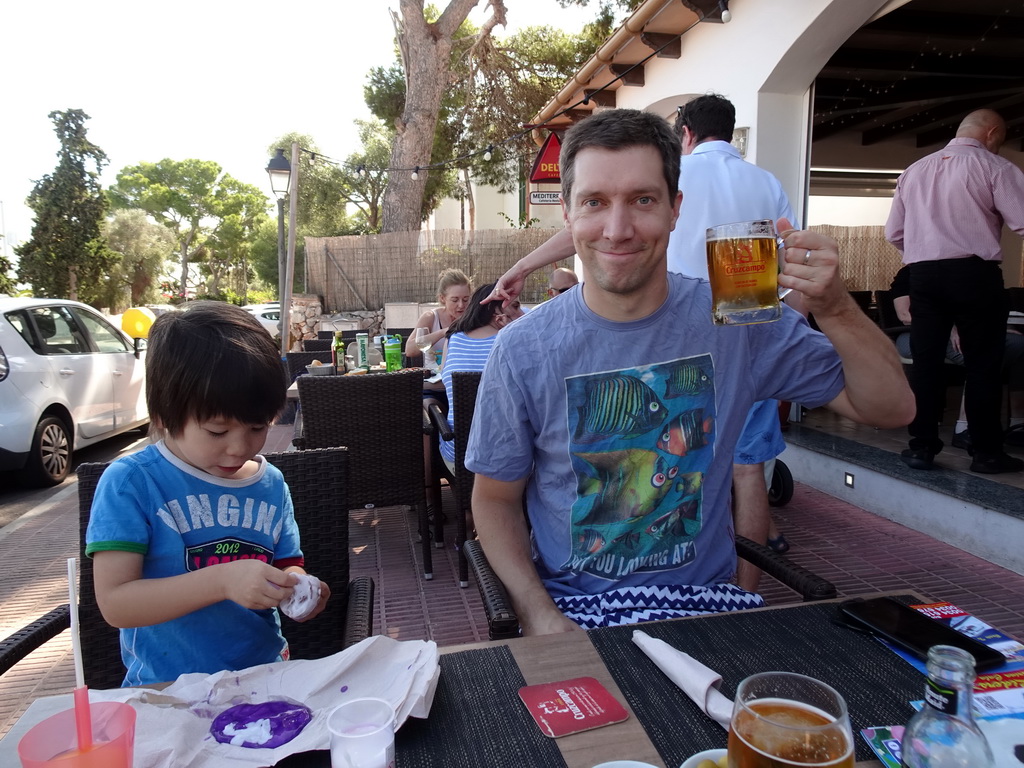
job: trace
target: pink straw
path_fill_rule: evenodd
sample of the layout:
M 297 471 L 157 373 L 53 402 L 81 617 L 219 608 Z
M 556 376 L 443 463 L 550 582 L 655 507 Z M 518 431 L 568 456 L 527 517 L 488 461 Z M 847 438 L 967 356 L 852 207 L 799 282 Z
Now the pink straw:
M 76 571 L 76 558 L 72 557 L 67 560 L 69 590 L 70 620 L 76 681 L 76 687 L 74 691 L 74 704 L 77 736 L 79 753 L 89 751 L 92 745 L 92 733 L 91 712 L 88 691 L 84 679 L 84 670 L 79 629 L 79 619 Z

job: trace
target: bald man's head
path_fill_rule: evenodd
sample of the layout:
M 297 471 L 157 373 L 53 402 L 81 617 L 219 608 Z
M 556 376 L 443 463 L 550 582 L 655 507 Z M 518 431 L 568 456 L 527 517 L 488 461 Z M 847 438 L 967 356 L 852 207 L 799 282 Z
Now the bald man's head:
M 577 276 L 571 269 L 565 268 L 557 268 L 552 273 L 549 284 L 548 294 L 552 297 L 559 295 L 575 285 L 579 282 Z
M 997 153 L 1004 142 L 1006 137 L 1006 128 L 1005 121 L 995 110 L 981 109 L 970 113 L 963 119 L 956 133 L 956 138 L 972 138 L 981 142 L 990 152 Z

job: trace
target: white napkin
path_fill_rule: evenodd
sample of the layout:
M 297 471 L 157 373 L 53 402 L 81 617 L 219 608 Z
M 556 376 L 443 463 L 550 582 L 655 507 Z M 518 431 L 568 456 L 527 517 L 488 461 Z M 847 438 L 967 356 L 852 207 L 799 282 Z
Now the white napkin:
M 298 580 L 289 596 L 280 602 L 279 609 L 293 620 L 300 621 L 306 618 L 318 606 L 320 595 L 320 579 L 308 574 L 297 574 Z
M 634 630 L 632 640 L 655 664 L 658 668 L 707 714 L 725 729 L 729 728 L 733 706 L 733 702 L 719 691 L 722 679 L 718 674 L 686 653 L 678 650 L 661 640 L 653 638 L 640 630 Z

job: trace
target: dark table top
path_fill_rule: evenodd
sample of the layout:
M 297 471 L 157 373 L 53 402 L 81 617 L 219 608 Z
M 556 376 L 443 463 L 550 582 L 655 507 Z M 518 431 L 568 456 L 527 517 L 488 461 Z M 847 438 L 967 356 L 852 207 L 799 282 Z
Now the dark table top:
M 913 711 L 908 701 L 922 697 L 923 675 L 872 638 L 831 623 L 836 600 L 697 617 L 632 626 L 468 645 L 443 650 L 441 679 L 429 719 L 407 721 L 396 736 L 397 768 L 480 764 L 496 768 L 519 768 L 542 765 L 587 768 L 608 760 L 631 759 L 676 768 L 689 756 L 701 750 L 725 746 L 727 732 L 707 717 L 631 642 L 633 629 L 640 629 L 691 655 L 722 675 L 724 695 L 732 697 L 740 680 L 756 672 L 772 670 L 794 671 L 828 682 L 845 697 L 851 714 L 857 760 L 870 761 L 871 751 L 859 736 L 861 727 L 906 723 Z M 595 676 L 632 714 L 625 722 L 553 740 L 542 736 L 517 696 L 522 685 L 564 680 L 582 676 Z M 278 764 L 284 768 L 329 768 L 328 752 L 298 754 Z M 920 602 L 922 597 L 908 594 L 903 601 Z

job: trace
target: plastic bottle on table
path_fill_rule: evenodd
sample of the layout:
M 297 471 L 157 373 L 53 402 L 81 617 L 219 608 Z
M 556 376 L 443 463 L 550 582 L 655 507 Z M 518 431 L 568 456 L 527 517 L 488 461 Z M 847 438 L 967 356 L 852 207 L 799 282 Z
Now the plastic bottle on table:
M 990 746 L 974 719 L 972 704 L 975 675 L 973 657 L 966 651 L 950 646 L 939 645 L 930 648 L 928 654 L 924 707 L 912 717 L 905 730 L 901 744 L 901 761 L 906 768 L 993 768 L 994 764 Z
M 357 349 L 356 350 L 356 364 L 357 368 L 361 368 L 368 371 L 370 367 L 369 356 L 369 335 L 366 333 L 358 333 L 356 336 Z

